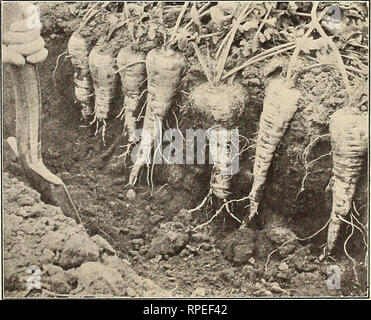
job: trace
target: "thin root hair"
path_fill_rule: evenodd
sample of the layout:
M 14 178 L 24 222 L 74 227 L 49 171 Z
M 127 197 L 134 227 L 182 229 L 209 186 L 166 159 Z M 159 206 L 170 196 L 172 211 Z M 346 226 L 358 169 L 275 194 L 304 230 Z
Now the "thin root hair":
M 350 256 L 350 255 L 347 250 L 347 244 L 351 237 L 353 236 L 354 232 L 354 227 L 356 227 L 353 222 L 353 217 L 351 214 L 350 219 L 352 221 L 348 222 L 351 226 L 351 232 L 345 241 L 343 246 L 346 256 L 352 261 L 353 265 L 353 270 L 355 278 L 355 280 L 358 286 L 359 286 L 358 274 L 356 269 L 357 265 L 357 264 L 354 258 Z M 340 217 L 342 221 L 342 217 Z M 345 218 L 344 221 L 346 221 Z
M 323 158 L 332 154 L 332 152 L 331 151 L 326 154 L 321 155 L 315 159 L 307 163 L 307 156 L 304 157 L 305 165 L 304 163 L 305 170 L 305 174 L 302 181 L 301 187 L 296 197 L 296 201 L 297 200 L 300 194 L 305 191 L 305 182 L 307 178 L 311 172 L 308 171 L 313 164 Z
M 58 56 L 56 60 L 56 64 L 54 69 L 52 73 L 53 82 L 55 87 L 57 86 L 56 81 L 55 75 L 59 65 L 59 61 L 62 56 L 67 54 L 68 52 L 66 51 L 64 52 L 59 55 Z
M 189 209 L 188 212 L 191 213 L 195 211 L 197 211 L 201 209 L 207 201 L 209 198 L 211 194 L 211 190 L 210 189 L 208 193 L 205 197 L 200 204 L 201 205 L 199 205 L 196 207 L 192 209 Z
M 142 113 L 143 113 L 145 107 L 146 107 L 148 100 L 148 98 L 143 104 L 143 105 L 137 118 L 136 117 L 136 121 L 140 121 L 141 117 L 142 117 Z
M 181 134 L 183 141 L 185 141 L 184 135 L 182 133 L 179 127 L 179 122 L 176 114 L 172 108 L 172 112 L 174 116 L 176 123 L 177 128 L 179 133 Z

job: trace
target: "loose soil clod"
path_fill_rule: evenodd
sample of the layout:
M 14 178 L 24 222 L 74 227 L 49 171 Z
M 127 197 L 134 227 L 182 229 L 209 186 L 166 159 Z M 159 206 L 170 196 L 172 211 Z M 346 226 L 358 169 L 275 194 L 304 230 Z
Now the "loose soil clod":
M 97 235 L 90 238 L 81 225 L 77 225 L 74 220 L 63 215 L 60 209 L 40 202 L 40 195 L 16 179 L 5 173 L 3 179 L 5 194 L 4 200 L 5 242 L 6 250 L 4 256 L 5 281 L 7 285 L 5 291 L 7 297 L 15 297 L 20 292 L 27 292 L 28 296 L 40 297 L 44 295 L 43 289 L 56 295 L 64 294 L 82 296 L 130 296 L 129 291 L 134 292 L 134 296 L 164 296 L 169 295 L 166 291 L 157 286 L 151 281 L 138 276 L 130 267 L 117 257 L 116 252 L 104 239 Z M 40 272 L 40 287 L 28 288 L 32 274 L 26 270 L 31 267 Z

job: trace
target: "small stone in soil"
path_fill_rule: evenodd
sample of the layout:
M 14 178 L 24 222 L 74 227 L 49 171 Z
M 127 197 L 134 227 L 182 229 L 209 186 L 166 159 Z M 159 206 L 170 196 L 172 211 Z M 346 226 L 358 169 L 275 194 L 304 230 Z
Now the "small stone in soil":
M 287 271 L 282 271 L 276 272 L 278 273 L 274 276 L 278 279 L 287 281 L 291 279 L 291 277 L 295 276 L 295 274 L 294 274 L 289 270 L 285 270 Z
M 300 272 L 311 272 L 317 270 L 318 268 L 315 264 L 306 262 L 307 261 L 297 261 L 295 264 L 295 268 Z
M 43 271 L 43 275 L 44 273 L 49 275 L 52 276 L 58 273 L 63 273 L 64 269 L 60 267 L 52 264 L 47 264 L 42 266 Z
M 139 228 L 139 229 L 130 230 L 129 233 L 130 233 L 130 237 L 134 239 L 139 238 L 143 238 L 143 229 Z
M 192 239 L 195 241 L 200 242 L 208 242 L 210 241 L 210 237 L 206 234 L 199 232 L 200 233 L 196 233 L 192 235 Z
M 253 294 L 256 296 L 264 297 L 269 296 L 273 296 L 272 292 L 264 288 L 260 289 L 254 292 Z
M 125 185 L 127 182 L 127 177 L 125 176 L 117 178 L 116 177 L 113 181 L 113 184 L 116 185 Z
M 278 282 L 274 282 L 269 284 L 270 290 L 275 293 L 289 294 L 288 293 L 288 292 L 280 287 L 279 283 Z
M 253 266 L 249 265 L 247 265 L 243 267 L 242 271 L 242 275 L 245 276 L 246 279 L 250 280 L 251 283 L 255 282 L 256 277 L 255 272 Z
M 133 250 L 135 251 L 139 251 L 140 249 L 140 248 L 137 244 L 133 244 L 132 247 Z
M 219 273 L 219 279 L 224 281 L 229 282 L 233 280 L 234 276 L 233 272 L 230 270 L 225 270 L 220 272 Z
M 120 235 L 124 235 L 129 234 L 130 230 L 127 228 L 122 228 L 119 232 Z
M 126 292 L 129 297 L 135 297 L 136 295 L 136 294 L 135 290 L 130 287 L 128 287 Z
M 149 252 L 151 256 L 149 257 L 151 258 L 159 254 L 163 255 L 165 260 L 165 256 L 173 256 L 181 252 L 187 244 L 189 239 L 187 234 L 183 232 L 170 230 L 166 230 L 163 228 L 152 240 L 150 246 Z
M 97 245 L 100 250 L 100 251 L 109 253 L 110 254 L 116 254 L 116 252 L 106 239 L 105 239 L 98 235 L 95 235 L 90 238 L 96 245 Z
M 242 282 L 240 279 L 236 279 L 233 284 L 235 286 L 233 287 L 240 288 L 241 288 Z
M 130 256 L 135 257 L 139 255 L 140 254 L 136 251 L 132 250 L 131 249 L 128 253 Z
M 223 241 L 222 248 L 222 252 L 226 259 L 231 261 L 237 264 L 246 264 L 251 257 L 253 253 L 255 247 L 256 231 L 248 228 L 247 229 L 241 230 L 236 231 L 227 236 L 227 238 Z
M 53 262 L 55 255 L 50 249 L 45 248 L 43 251 L 43 254 L 41 260 L 42 258 L 42 263 L 48 264 Z
M 278 270 L 285 271 L 289 270 L 289 268 L 286 262 L 282 262 L 282 264 L 281 262 L 278 268 L 280 269 Z
M 206 251 L 209 251 L 212 247 L 209 243 L 205 242 L 201 244 L 200 247 L 202 249 Z
M 192 214 L 186 209 L 181 209 L 179 213 L 175 216 L 175 219 L 184 223 L 188 225 L 191 222 L 192 218 Z
M 157 255 L 156 257 L 151 260 L 156 263 L 157 263 L 162 259 L 162 255 Z
M 96 197 L 98 201 L 99 200 L 105 201 L 106 199 L 106 195 L 105 197 L 104 193 L 100 193 L 98 192 Z
M 51 287 L 52 291 L 62 294 L 67 294 L 71 291 L 71 287 L 66 283 L 66 279 L 64 274 L 63 273 L 59 273 L 55 275 L 54 275 L 51 280 Z
M 184 249 L 180 252 L 179 256 L 182 257 L 184 257 L 188 255 L 189 254 L 187 250 L 185 249 Z
M 131 243 L 134 245 L 142 246 L 144 244 L 144 240 L 141 238 L 137 238 L 139 239 L 135 239 L 131 240 Z
M 155 225 L 156 224 L 162 220 L 163 220 L 164 217 L 158 214 L 154 214 L 156 215 L 151 216 L 149 220 L 149 221 L 151 225 Z
M 133 201 L 136 197 L 136 193 L 134 189 L 129 189 L 126 194 L 126 198 L 131 201 L 132 199 Z
M 191 296 L 194 297 L 204 297 L 206 295 L 206 291 L 205 288 L 202 287 L 198 287 L 200 288 L 196 288 L 192 293 Z

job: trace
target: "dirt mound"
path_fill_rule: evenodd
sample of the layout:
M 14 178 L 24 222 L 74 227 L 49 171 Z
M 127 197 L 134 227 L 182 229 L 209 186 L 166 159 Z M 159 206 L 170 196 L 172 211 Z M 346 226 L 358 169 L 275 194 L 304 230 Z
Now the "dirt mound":
M 115 251 L 106 240 L 97 235 L 89 237 L 82 225 L 78 225 L 74 220 L 65 216 L 59 208 L 41 202 L 39 194 L 5 172 L 3 176 L 4 198 L 4 219 L 5 223 L 4 246 L 4 268 L 5 294 L 9 297 L 30 295 L 35 296 L 45 296 L 65 294 L 72 295 L 91 295 L 98 296 L 103 295 L 114 296 L 167 296 L 166 292 L 151 281 L 138 276 L 127 263 L 118 258 Z M 40 286 L 34 281 L 39 280 Z
M 163 224 L 157 231 L 150 245 L 149 256 L 150 258 L 156 257 L 156 255 L 173 256 L 181 252 L 185 247 L 189 241 L 189 237 L 184 231 L 185 228 L 183 224 L 179 222 L 175 223 L 171 221 L 170 222 Z
M 255 246 L 256 232 L 251 229 L 245 229 L 241 230 L 238 230 L 232 233 L 228 236 L 223 244 L 224 244 L 223 248 L 223 252 L 225 256 L 228 260 L 232 261 L 238 264 L 246 264 L 252 256 L 254 252 Z
M 281 258 L 285 258 L 299 246 L 298 242 L 296 241 L 297 237 L 292 231 L 281 226 L 272 225 L 261 231 L 256 231 L 249 228 L 235 231 L 229 234 L 222 243 L 222 252 L 226 259 L 238 265 L 244 265 L 248 263 L 250 258 L 254 257 L 260 260 L 264 260 L 275 246 L 278 253 Z

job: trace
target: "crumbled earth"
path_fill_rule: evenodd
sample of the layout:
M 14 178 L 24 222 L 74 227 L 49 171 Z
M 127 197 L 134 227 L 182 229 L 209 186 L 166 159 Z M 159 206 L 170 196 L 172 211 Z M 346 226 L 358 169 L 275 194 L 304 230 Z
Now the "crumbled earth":
M 38 193 L 7 173 L 3 174 L 4 205 L 4 266 L 5 296 L 12 297 L 65 295 L 78 296 L 116 296 L 143 297 L 168 296 L 167 292 L 148 279 L 138 276 L 128 263 L 120 259 L 110 244 L 99 235 L 89 236 L 83 226 L 63 214 L 60 208 L 45 204 L 41 201 Z M 32 277 L 40 275 L 40 288 L 29 288 Z M 32 275 L 29 270 L 33 271 Z
M 115 118 L 122 106 L 121 96 L 116 98 L 111 108 L 111 117 L 107 120 L 106 145 L 92 127 L 82 121 L 79 108 L 74 99 L 73 68 L 68 58 L 61 56 L 56 69 L 57 58 L 67 49 L 67 41 L 81 19 L 80 9 L 86 9 L 83 4 L 46 3 L 41 6 L 44 27 L 43 33 L 49 53 L 47 60 L 39 66 L 43 108 L 42 154 L 47 167 L 64 181 L 75 203 L 82 220 L 82 226 L 63 216 L 59 209 L 41 202 L 38 194 L 31 190 L 19 164 L 8 146 L 4 142 L 4 173 L 5 281 L 6 296 L 98 295 L 143 296 L 164 295 L 172 297 L 330 296 L 365 296 L 367 292 L 367 267 L 364 263 L 366 250 L 361 233 L 357 229 L 347 242 L 352 228 L 343 227 L 335 253 L 336 260 L 319 261 L 326 238 L 326 225 L 331 209 L 331 193 L 325 191 L 331 175 L 331 156 L 323 157 L 306 171 L 303 153 L 314 139 L 328 132 L 328 117 L 342 105 L 343 89 L 332 71 L 325 68 L 312 69 L 298 77 L 298 83 L 303 93 L 298 111 L 277 150 L 268 173 L 265 195 L 258 215 L 248 229 L 239 231 L 239 223 L 225 212 L 213 218 L 220 204 L 215 199 L 201 210 L 190 213 L 187 209 L 198 206 L 209 190 L 211 165 L 156 165 L 148 172 L 144 171 L 135 188 L 126 186 L 132 162 L 117 158 L 127 141 L 122 136 L 122 122 Z M 246 107 L 237 124 L 241 135 L 253 140 L 263 104 L 264 89 L 274 64 L 286 69 L 290 57 L 282 54 L 279 63 L 267 60 L 246 68 L 238 79 L 248 92 Z M 201 128 L 205 119 L 192 113 L 187 107 L 189 100 L 187 93 L 206 80 L 193 59 L 188 59 L 189 67 L 182 83 L 182 93 L 172 108 L 178 116 L 180 130 Z M 232 179 L 233 198 L 243 198 L 251 186 L 254 148 L 250 148 L 240 158 L 240 173 Z M 11 81 L 4 83 L 4 139 L 15 134 L 15 108 Z M 367 225 L 367 168 L 366 164 L 355 198 L 360 222 Z M 25 271 L 30 264 L 41 268 L 43 289 L 26 292 L 26 281 L 29 276 Z M 306 160 L 311 161 L 329 152 L 331 147 L 327 137 L 322 137 L 311 149 Z M 328 267 L 335 265 L 341 270 L 341 289 L 327 289 Z M 243 203 L 232 208 L 236 217 L 240 219 L 247 212 Z M 164 122 L 169 128 L 177 125 L 170 111 Z M 305 59 L 299 58 L 298 65 L 310 64 Z M 345 244 L 349 255 L 355 260 L 355 266 L 345 253 Z M 213 219 L 203 228 L 197 227 Z M 309 172 L 305 181 L 302 189 L 303 177 Z M 5 66 L 4 77 L 9 77 Z

